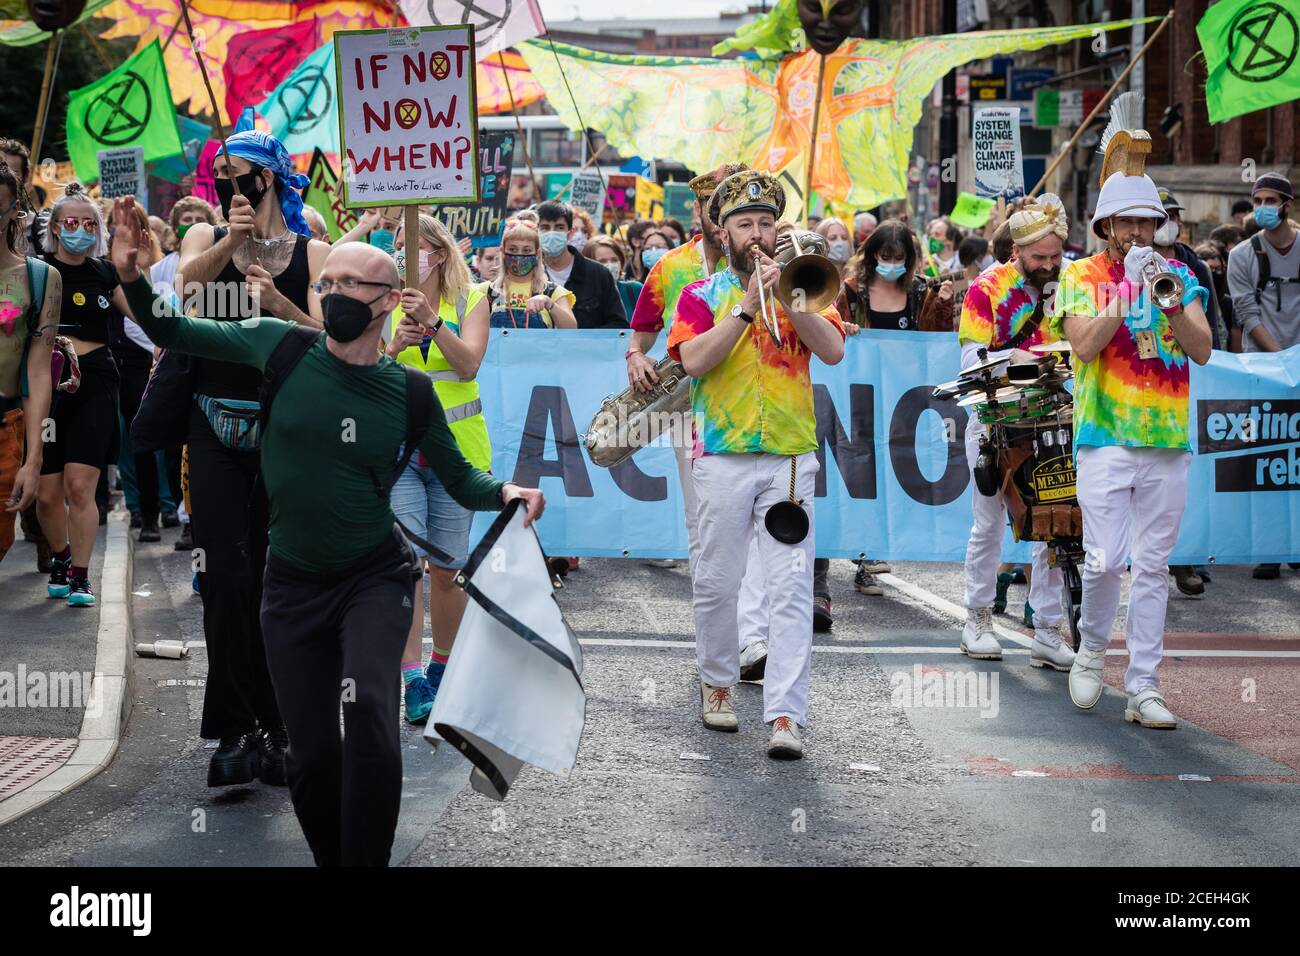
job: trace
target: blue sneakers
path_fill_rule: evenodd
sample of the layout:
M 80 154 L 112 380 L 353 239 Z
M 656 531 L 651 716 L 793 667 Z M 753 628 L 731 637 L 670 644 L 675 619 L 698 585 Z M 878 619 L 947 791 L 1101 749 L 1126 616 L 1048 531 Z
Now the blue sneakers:
M 426 669 L 426 678 L 434 694 L 437 694 L 447 664 L 431 660 Z
M 405 715 L 408 723 L 418 725 L 426 722 L 434 704 L 436 691 L 424 677 L 417 677 L 405 686 Z
M 68 580 L 68 571 L 71 566 L 71 558 L 65 561 L 58 558 L 51 558 L 51 569 L 47 585 L 47 593 L 49 598 L 67 598 L 71 590 Z
M 97 603 L 89 578 L 68 578 L 69 585 L 67 601 L 69 606 L 76 607 L 92 607 Z

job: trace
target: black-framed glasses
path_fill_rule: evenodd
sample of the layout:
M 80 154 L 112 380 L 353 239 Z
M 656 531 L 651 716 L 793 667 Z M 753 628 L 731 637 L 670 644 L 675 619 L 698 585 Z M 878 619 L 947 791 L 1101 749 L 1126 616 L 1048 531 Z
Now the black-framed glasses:
M 311 288 L 318 296 L 323 296 L 335 290 L 345 293 L 355 292 L 359 286 L 375 286 L 392 289 L 392 285 L 388 283 L 355 279 L 350 277 L 346 277 L 337 280 L 321 279 L 312 284 Z

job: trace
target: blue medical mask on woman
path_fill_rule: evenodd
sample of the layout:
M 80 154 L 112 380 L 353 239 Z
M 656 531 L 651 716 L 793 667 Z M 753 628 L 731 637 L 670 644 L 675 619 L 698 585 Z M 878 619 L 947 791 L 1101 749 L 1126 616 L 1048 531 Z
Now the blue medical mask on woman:
M 540 246 L 543 253 L 548 256 L 556 256 L 564 251 L 569 240 L 565 233 L 557 231 L 549 231 L 540 234 Z
M 641 255 L 641 261 L 646 268 L 652 268 L 668 251 L 667 249 L 657 248 L 652 249 L 643 249 Z
M 901 263 L 883 263 L 876 259 L 876 275 L 886 281 L 895 281 L 901 278 L 904 274 L 906 270 L 905 264 Z
M 65 229 L 60 232 L 59 237 L 60 242 L 69 253 L 80 255 L 89 252 L 95 245 L 98 238 L 95 233 L 88 232 L 80 225 L 77 229 L 69 231 Z
M 1281 221 L 1281 215 L 1278 207 L 1274 206 L 1259 206 L 1254 209 L 1253 216 L 1256 223 L 1264 230 L 1271 230 L 1277 227 Z

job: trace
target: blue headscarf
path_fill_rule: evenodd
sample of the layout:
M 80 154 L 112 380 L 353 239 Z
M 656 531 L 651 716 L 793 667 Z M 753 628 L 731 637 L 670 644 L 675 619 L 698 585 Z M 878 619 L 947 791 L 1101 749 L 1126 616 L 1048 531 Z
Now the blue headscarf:
M 310 236 L 311 231 L 302 213 L 303 203 L 299 191 L 309 185 L 310 177 L 295 172 L 285 146 L 271 134 L 253 129 L 252 109 L 245 109 L 241 115 L 234 134 L 226 140 L 230 155 L 243 158 L 273 172 L 283 217 L 288 228 L 295 233 Z

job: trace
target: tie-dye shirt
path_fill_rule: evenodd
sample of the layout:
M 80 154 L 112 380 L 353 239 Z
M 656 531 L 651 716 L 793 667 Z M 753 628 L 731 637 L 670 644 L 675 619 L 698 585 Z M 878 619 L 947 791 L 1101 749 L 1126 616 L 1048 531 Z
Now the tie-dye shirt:
M 1090 363 L 1075 362 L 1074 442 L 1076 446 L 1122 445 L 1126 446 L 1189 449 L 1189 360 L 1174 336 L 1168 317 L 1157 308 L 1147 308 L 1145 293 L 1134 303 L 1123 324 L 1118 326 L 1112 339 Z M 1124 265 L 1104 253 L 1070 263 L 1063 269 L 1049 320 L 1054 334 L 1064 338 L 1064 315 L 1095 319 L 1111 302 L 1124 278 Z M 1185 264 L 1169 259 L 1170 268 L 1185 284 L 1183 306 L 1200 297 L 1203 309 L 1209 295 Z M 1148 329 L 1155 333 L 1157 358 L 1139 359 L 1136 333 Z
M 799 338 L 785 311 L 778 306 L 778 327 L 783 345 L 778 346 L 759 316 L 739 338 L 730 354 L 712 370 L 691 382 L 691 398 L 696 436 L 694 455 L 732 453 L 802 454 L 817 448 L 814 404 L 809 365 L 812 353 Z M 745 296 L 737 276 L 730 269 L 689 285 L 680 296 L 669 336 L 668 353 L 679 361 L 681 344 L 715 327 Z M 832 306 L 819 313 L 843 336 L 844 332 L 836 309 Z
M 671 322 L 681 293 L 690 284 L 707 277 L 705 255 L 702 245 L 702 237 L 696 236 L 686 243 L 668 252 L 656 262 L 648 274 L 632 315 L 631 328 L 636 332 L 657 333 L 665 327 L 665 322 Z M 715 268 L 715 273 L 727 268 L 726 258 L 720 255 Z
M 977 277 L 968 288 L 962 307 L 959 329 L 959 342 L 964 345 L 971 343 L 1002 348 L 1022 327 L 1032 314 L 1040 296 L 1039 290 L 1028 282 L 1014 263 L 1009 262 L 995 267 Z M 1020 344 L 1021 348 L 1056 341 L 1044 318 L 1037 330 Z

